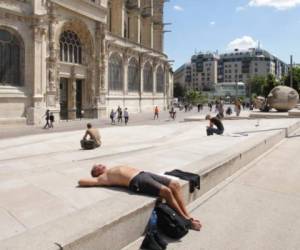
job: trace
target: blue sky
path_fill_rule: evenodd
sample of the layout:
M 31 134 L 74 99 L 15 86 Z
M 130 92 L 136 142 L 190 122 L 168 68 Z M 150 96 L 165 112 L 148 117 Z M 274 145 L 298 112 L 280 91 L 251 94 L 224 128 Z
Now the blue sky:
M 236 47 L 243 48 L 256 46 L 259 40 L 262 47 L 286 62 L 289 62 L 289 57 L 292 53 L 295 62 L 300 63 L 300 0 L 171 0 L 165 4 L 165 23 L 173 23 L 170 26 L 166 25 L 164 29 L 173 31 L 165 34 L 165 51 L 171 60 L 175 60 L 173 66 L 174 70 L 189 60 L 192 54 L 196 51 L 218 51 L 222 53 L 229 51 Z

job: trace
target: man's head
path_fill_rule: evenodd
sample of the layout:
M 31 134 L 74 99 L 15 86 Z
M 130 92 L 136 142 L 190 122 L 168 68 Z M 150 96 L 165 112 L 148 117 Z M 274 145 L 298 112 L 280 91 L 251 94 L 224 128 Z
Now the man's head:
M 92 124 L 90 123 L 88 123 L 87 126 L 88 129 L 92 128 Z
M 91 171 L 92 178 L 93 177 L 97 177 L 103 174 L 106 170 L 106 166 L 101 164 L 98 164 L 94 165 Z
M 205 118 L 206 120 L 210 120 L 211 118 L 211 117 L 208 113 Z

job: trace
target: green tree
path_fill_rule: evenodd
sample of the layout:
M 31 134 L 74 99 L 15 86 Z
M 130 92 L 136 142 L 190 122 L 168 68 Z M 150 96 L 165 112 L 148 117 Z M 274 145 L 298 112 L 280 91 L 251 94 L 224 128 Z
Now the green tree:
M 181 98 L 185 96 L 185 92 L 186 92 L 185 88 L 183 87 L 182 86 L 180 83 L 175 83 L 174 86 L 174 97 Z
M 208 98 L 207 96 L 202 93 L 203 92 L 192 90 L 190 90 L 185 93 L 185 99 L 187 102 L 192 104 L 195 105 L 199 103 L 206 103 Z
M 266 97 L 267 97 L 270 92 L 273 88 L 279 84 L 276 80 L 274 75 L 272 74 L 268 74 L 266 80 L 265 84 L 263 86 L 262 93 L 263 91 L 263 96 Z
M 250 80 L 249 84 L 251 89 L 251 94 L 255 96 L 261 96 L 263 93 L 263 86 L 267 85 L 266 84 L 266 77 L 262 76 L 255 76 Z
M 293 88 L 297 90 L 299 93 L 300 91 L 300 67 L 294 67 L 292 73 L 293 71 Z M 290 74 L 289 74 L 283 78 L 283 84 L 287 86 L 290 86 Z

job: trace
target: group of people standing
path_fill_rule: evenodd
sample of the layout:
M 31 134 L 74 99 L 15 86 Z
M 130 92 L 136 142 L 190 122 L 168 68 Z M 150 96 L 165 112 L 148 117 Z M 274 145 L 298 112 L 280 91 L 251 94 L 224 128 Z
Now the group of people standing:
M 111 124 L 115 124 L 116 122 L 115 120 L 117 116 L 117 120 L 118 124 L 123 123 L 123 117 L 124 119 L 125 125 L 127 125 L 129 120 L 129 113 L 127 108 L 123 109 L 125 110 L 123 112 L 122 109 L 119 105 L 116 111 L 116 112 L 112 109 L 110 113 Z

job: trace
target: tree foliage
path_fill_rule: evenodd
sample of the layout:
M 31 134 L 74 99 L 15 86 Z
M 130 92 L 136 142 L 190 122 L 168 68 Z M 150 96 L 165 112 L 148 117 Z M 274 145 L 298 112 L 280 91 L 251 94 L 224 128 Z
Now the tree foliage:
M 293 85 L 292 87 L 299 92 L 300 92 L 300 67 L 294 67 L 292 73 L 293 71 Z M 290 74 L 283 78 L 283 84 L 287 86 L 290 86 Z
M 207 102 L 207 96 L 202 93 L 203 92 L 192 90 L 190 90 L 185 93 L 185 98 L 186 102 L 190 103 L 194 105 L 199 104 L 197 103 L 202 103 L 202 104 Z
M 266 83 L 266 78 L 262 76 L 257 76 L 253 77 L 250 81 L 251 91 L 252 95 L 259 96 L 263 95 L 263 87 Z
M 270 92 L 273 88 L 279 84 L 276 80 L 274 75 L 270 74 L 268 74 L 267 77 L 261 76 L 256 76 L 254 77 L 250 80 L 251 90 L 252 95 L 257 96 L 262 96 L 267 97 Z

